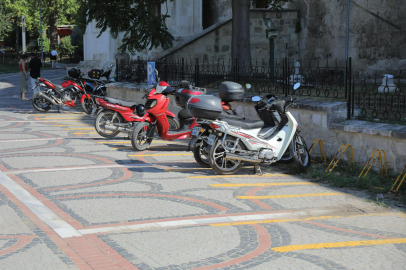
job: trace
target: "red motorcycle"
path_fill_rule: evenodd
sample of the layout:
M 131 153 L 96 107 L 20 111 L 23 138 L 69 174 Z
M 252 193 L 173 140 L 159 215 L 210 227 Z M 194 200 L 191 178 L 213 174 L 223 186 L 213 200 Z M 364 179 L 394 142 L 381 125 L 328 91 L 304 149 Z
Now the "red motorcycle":
M 121 132 L 127 132 L 129 137 L 137 124 L 141 122 L 151 121 L 150 115 L 144 111 L 144 105 L 131 102 L 129 102 L 107 97 L 96 97 L 95 101 L 96 105 L 93 109 L 91 115 L 97 114 L 95 121 L 95 128 L 98 134 L 106 138 L 112 138 L 116 136 Z M 179 126 L 174 114 L 169 111 L 165 111 L 165 114 L 169 122 L 172 129 L 177 129 Z M 156 93 L 154 89 L 144 97 L 148 98 Z
M 48 80 L 40 77 L 34 89 L 38 87 L 46 88 L 43 90 L 37 91 L 34 95 L 32 99 L 32 104 L 35 109 L 39 111 L 44 112 L 50 110 L 54 104 L 55 105 L 58 106 L 58 112 L 60 112 L 61 107 L 66 106 L 75 107 L 74 101 L 71 98 L 69 92 L 65 91 L 65 89 L 59 86 L 54 84 Z
M 89 71 L 88 74 L 89 79 L 82 78 L 84 74 L 79 70 L 81 69 L 72 68 L 68 70 L 68 74 L 72 79 L 64 81 L 61 85 L 65 90 L 66 92 L 70 94 L 71 99 L 75 102 L 79 99 L 83 109 L 86 114 L 91 114 L 93 108 L 95 103 L 95 96 L 106 96 L 106 89 L 105 84 L 110 82 L 112 80 L 110 77 L 111 72 L 114 65 L 111 65 L 107 71 L 95 69 Z M 101 81 L 99 77 L 105 77 L 108 81 Z

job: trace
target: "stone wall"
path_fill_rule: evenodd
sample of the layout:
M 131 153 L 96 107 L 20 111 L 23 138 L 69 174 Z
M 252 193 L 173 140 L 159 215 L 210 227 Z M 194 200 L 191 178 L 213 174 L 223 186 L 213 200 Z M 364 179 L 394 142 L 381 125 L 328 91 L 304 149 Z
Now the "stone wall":
M 251 54 L 254 65 L 258 60 L 258 64 L 268 64 L 270 55 L 269 50 L 269 41 L 266 37 L 266 27 L 262 18 L 271 18 L 278 29 L 274 38 L 275 42 L 275 59 L 287 57 L 298 59 L 299 55 L 299 41 L 298 36 L 295 32 L 296 26 L 298 19 L 298 12 L 294 10 L 280 12 L 276 12 L 260 9 L 253 9 L 250 14 L 251 24 Z M 193 59 L 198 58 L 205 61 L 215 62 L 219 60 L 229 61 L 231 57 L 231 47 L 232 21 L 223 24 L 202 36 L 187 43 L 181 47 L 164 55 L 160 55 L 160 57 L 165 57 L 169 59 Z
M 377 148 L 385 150 L 387 158 L 388 167 L 399 173 L 406 164 L 406 127 L 400 125 L 378 124 L 367 122 L 351 120 L 345 120 L 346 116 L 346 104 L 343 102 L 334 102 L 307 100 L 299 100 L 298 106 L 289 110 L 299 123 L 299 128 L 309 147 L 315 139 L 323 139 L 327 157 L 332 157 L 342 144 L 350 144 L 353 146 L 355 162 L 361 165 L 365 164 L 372 153 Z M 107 90 L 108 96 L 129 101 L 135 101 L 138 103 L 146 103 L 142 98 L 145 93 L 150 91 L 146 85 L 136 86 L 123 83 L 115 83 L 107 85 Z M 232 108 L 236 110 L 238 115 L 243 115 L 250 119 L 258 119 L 252 100 L 244 100 L 244 102 L 232 102 Z M 172 96 L 168 110 L 176 114 L 180 111 L 181 107 L 177 106 Z M 311 156 L 319 156 L 319 147 L 316 147 Z M 346 154 L 342 157 L 346 160 Z M 379 162 L 375 162 L 376 167 Z
M 353 58 L 353 70 L 368 70 L 370 74 L 375 70 L 406 70 L 406 51 L 404 47 L 406 40 L 406 6 L 404 0 L 352 0 L 350 6 L 350 25 L 349 56 Z M 327 57 L 340 59 L 339 65 L 344 66 L 346 37 L 347 0 L 300 0 L 289 6 L 300 9 L 301 22 L 302 30 L 300 34 L 300 45 L 302 49 L 301 58 L 323 60 Z

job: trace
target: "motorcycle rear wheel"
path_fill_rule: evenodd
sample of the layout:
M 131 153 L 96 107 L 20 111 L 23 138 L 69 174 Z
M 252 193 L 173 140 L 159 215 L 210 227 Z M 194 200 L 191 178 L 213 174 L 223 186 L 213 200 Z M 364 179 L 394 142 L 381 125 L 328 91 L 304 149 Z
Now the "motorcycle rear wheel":
M 222 144 L 222 140 L 220 138 L 211 148 L 210 152 L 209 157 L 210 166 L 218 173 L 222 175 L 230 175 L 235 173 L 243 167 L 244 161 L 238 160 L 229 160 L 224 158 L 226 153 L 224 148 Z M 227 136 L 223 143 L 228 147 L 234 148 L 235 138 L 230 136 Z M 235 149 L 245 149 L 245 147 L 241 141 L 238 141 L 238 143 L 235 147 Z
M 204 142 L 198 142 L 200 143 L 196 143 L 193 149 L 193 154 L 195 159 L 197 163 L 203 167 L 210 167 L 209 154 L 210 153 L 206 153 L 203 149 L 205 146 L 206 145 L 202 143 Z
M 46 95 L 46 92 L 42 91 L 37 91 L 39 92 L 36 92 L 32 99 L 32 104 L 35 109 L 41 112 L 49 111 L 52 108 L 53 104 L 47 100 L 39 96 L 39 94 L 40 92 L 45 95 Z
M 104 128 L 107 122 L 111 122 L 109 123 L 114 124 L 124 123 L 122 118 L 118 113 L 116 117 L 113 122 L 112 119 L 115 112 L 110 110 L 108 111 L 102 111 L 97 114 L 95 121 L 95 128 L 98 134 L 106 138 L 112 138 L 116 136 L 121 132 L 119 131 L 111 131 L 107 130 Z

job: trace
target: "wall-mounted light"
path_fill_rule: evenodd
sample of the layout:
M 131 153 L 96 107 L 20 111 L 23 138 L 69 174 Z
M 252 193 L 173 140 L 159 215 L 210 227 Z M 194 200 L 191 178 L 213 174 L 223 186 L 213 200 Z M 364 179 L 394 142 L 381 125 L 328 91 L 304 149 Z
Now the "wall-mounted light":
M 269 38 L 269 34 L 273 32 L 276 32 L 277 30 L 276 26 L 275 25 L 271 19 L 269 18 L 263 18 L 264 22 L 267 27 L 266 32 L 266 38 Z

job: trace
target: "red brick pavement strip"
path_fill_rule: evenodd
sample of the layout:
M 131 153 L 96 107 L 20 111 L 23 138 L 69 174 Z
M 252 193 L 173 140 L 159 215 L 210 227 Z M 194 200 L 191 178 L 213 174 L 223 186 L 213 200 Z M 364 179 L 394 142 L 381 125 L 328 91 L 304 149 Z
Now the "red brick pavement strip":
M 45 189 L 45 191 L 61 190 L 65 189 L 80 188 L 92 186 L 95 186 L 104 184 L 108 184 L 121 181 L 128 179 L 132 177 L 132 173 L 131 171 L 124 167 L 120 167 L 124 172 L 124 176 L 118 179 L 115 179 L 107 181 L 98 182 L 87 184 L 77 185 L 61 187 Z
M 2 127 L 2 129 L 7 129 L 19 127 L 20 126 L 25 124 L 22 122 L 18 122 L 20 123 L 17 123 L 13 126 Z
M 76 229 L 81 229 L 84 227 L 83 226 L 80 222 L 73 218 L 71 216 L 61 209 L 54 203 L 47 198 L 36 190 L 36 189 L 32 187 L 19 178 L 18 176 L 10 174 L 11 175 L 8 175 L 11 179 L 21 186 L 37 199 L 40 201 L 53 212 L 68 223 L 70 225 Z
M 256 230 L 258 237 L 258 241 L 259 243 L 257 248 L 253 251 L 238 258 L 232 259 L 232 260 L 217 264 L 213 265 L 196 268 L 192 269 L 195 270 L 205 270 L 216 269 L 234 265 L 253 259 L 256 257 L 269 250 L 271 246 L 271 241 L 270 236 L 267 230 L 262 226 L 257 224 L 252 224 L 254 225 L 249 225 L 251 226 Z
M 348 229 L 345 229 L 337 227 L 324 224 L 310 221 L 303 221 L 301 222 L 311 224 L 313 225 L 330 229 L 338 231 L 340 231 L 355 234 L 374 237 L 379 238 L 390 239 L 394 239 L 394 237 L 388 237 L 380 235 L 373 234 L 360 232 Z
M 63 140 L 58 139 L 54 144 L 49 145 L 45 145 L 30 147 L 23 148 L 17 149 L 12 149 L 1 151 L 0 152 L 1 153 L 15 152 L 16 151 L 31 150 L 36 149 L 47 148 L 59 145 L 63 143 Z
M 216 204 L 204 201 L 186 197 L 176 196 L 171 195 L 155 194 L 151 194 L 131 193 L 117 193 L 115 194 L 95 194 L 81 195 L 77 195 L 62 197 L 57 197 L 56 199 L 60 200 L 65 199 L 82 198 L 91 197 L 101 197 L 122 196 L 132 196 L 153 197 L 161 197 L 178 199 L 195 202 L 202 204 L 204 204 L 218 209 L 221 211 L 228 211 L 229 209 L 223 206 Z
M 59 237 L 55 231 L 54 231 L 33 213 L 19 200 L 4 187 L 0 184 L 0 191 L 22 211 L 29 218 L 42 230 L 48 235 L 48 236 L 75 264 L 78 268 L 83 270 L 92 269 L 138 269 L 115 251 L 102 241 L 97 241 L 93 236 L 85 237 L 75 237 L 63 239 Z M 50 201 L 16 176 L 13 176 L 15 181 L 25 188 L 30 187 L 27 191 L 29 192 L 48 207 L 50 206 Z M 22 238 L 18 241 L 22 244 L 16 247 L 20 248 L 28 244 L 32 239 L 31 235 L 30 238 Z M 56 213 L 62 218 L 70 216 L 59 209 L 51 209 L 52 211 L 59 210 L 64 213 L 61 217 L 61 213 Z M 101 251 L 102 250 L 106 250 L 112 257 Z M 74 220 L 72 217 L 70 221 Z
M 273 209 L 273 208 L 261 201 L 257 199 L 251 199 L 251 201 L 264 209 L 271 210 L 269 209 Z M 247 191 L 246 195 L 249 196 L 255 196 L 256 192 L 257 192 L 266 188 L 269 188 L 265 186 L 263 187 L 259 187 L 252 189 L 248 191 Z
M 31 243 L 32 239 L 37 238 L 37 236 L 35 235 L 13 235 L 1 236 L 0 234 L 0 239 L 15 238 L 13 239 L 18 238 L 18 242 L 9 247 L 3 250 L 0 250 L 0 256 L 2 256 L 16 251 L 24 247 L 30 243 Z

